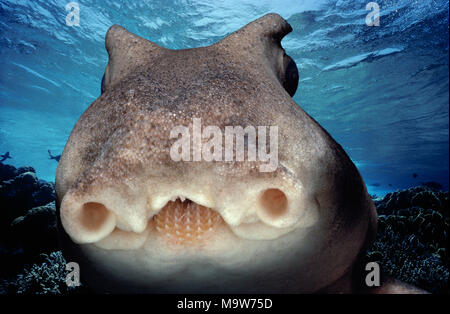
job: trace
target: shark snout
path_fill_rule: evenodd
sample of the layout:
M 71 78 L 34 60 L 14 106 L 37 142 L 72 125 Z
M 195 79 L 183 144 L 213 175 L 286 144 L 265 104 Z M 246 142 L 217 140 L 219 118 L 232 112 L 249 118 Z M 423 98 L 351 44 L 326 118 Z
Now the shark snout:
M 61 222 L 65 230 L 74 241 L 78 243 L 94 243 L 99 241 L 110 235 L 116 229 L 131 233 L 139 234 L 146 229 L 146 217 L 145 204 L 139 204 L 139 199 L 128 197 L 113 188 L 105 188 L 103 189 L 95 189 L 91 192 L 81 192 L 74 189 L 70 189 L 63 199 L 60 208 Z
M 140 246 L 151 237 L 158 237 L 174 243 L 183 244 L 204 242 L 208 238 L 208 234 L 227 231 L 241 238 L 254 239 L 274 239 L 299 227 L 305 227 L 317 221 L 319 212 L 318 206 L 313 197 L 309 197 L 303 193 L 301 187 L 290 184 L 281 180 L 258 180 L 241 182 L 237 181 L 232 184 L 218 181 L 213 185 L 199 183 L 207 180 L 198 180 L 174 182 L 165 182 L 155 179 L 149 180 L 136 191 L 130 191 L 120 186 L 108 187 L 98 185 L 82 190 L 72 187 L 66 194 L 61 202 L 60 211 L 62 226 L 73 241 L 80 244 L 95 243 L 112 249 L 116 244 L 128 248 Z

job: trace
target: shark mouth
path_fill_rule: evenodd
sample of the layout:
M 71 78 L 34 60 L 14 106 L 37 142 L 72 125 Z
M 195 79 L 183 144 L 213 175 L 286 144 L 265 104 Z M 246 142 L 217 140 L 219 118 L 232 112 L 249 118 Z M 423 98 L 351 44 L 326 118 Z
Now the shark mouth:
M 210 208 L 202 206 L 187 199 L 183 201 L 179 199 L 173 201 L 169 201 L 165 207 L 157 214 L 152 217 L 152 220 L 158 233 L 168 238 L 168 241 L 177 244 L 187 245 L 200 242 L 208 238 L 208 234 L 214 231 L 219 226 L 226 223 L 225 222 L 219 213 Z
M 219 198 L 210 200 L 194 193 L 177 193 L 171 196 L 162 194 L 149 198 L 137 197 L 135 203 L 112 190 L 102 189 L 100 193 L 80 194 L 71 191 L 64 198 L 61 205 L 61 223 L 68 235 L 78 244 L 93 244 L 104 249 L 129 250 L 143 248 L 151 250 L 169 243 L 177 247 L 203 247 L 208 243 L 224 242 L 224 239 L 267 240 L 275 239 L 299 227 L 307 227 L 315 223 L 318 218 L 317 204 L 304 198 L 294 190 L 263 187 L 254 193 L 244 194 L 238 198 Z

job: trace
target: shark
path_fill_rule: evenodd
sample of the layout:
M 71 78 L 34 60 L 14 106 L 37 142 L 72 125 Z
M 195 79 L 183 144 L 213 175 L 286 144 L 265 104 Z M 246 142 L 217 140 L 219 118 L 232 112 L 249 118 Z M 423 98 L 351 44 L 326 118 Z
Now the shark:
M 56 200 L 60 241 L 67 260 L 79 263 L 82 276 L 90 288 L 100 292 L 153 293 L 351 293 L 365 291 L 380 293 L 415 291 L 413 287 L 394 281 L 385 281 L 381 287 L 364 288 L 362 256 L 376 235 L 377 213 L 360 174 L 342 147 L 310 116 L 293 99 L 299 80 L 298 67 L 282 46 L 281 41 L 293 28 L 277 13 L 269 13 L 255 20 L 210 46 L 176 50 L 168 49 L 129 32 L 117 24 L 107 30 L 105 45 L 109 58 L 102 81 L 102 93 L 79 118 L 70 135 L 60 159 L 56 174 Z M 270 139 L 276 138 L 277 162 L 275 169 L 260 172 L 263 160 L 247 158 L 214 159 L 207 145 L 216 131 L 231 127 L 242 127 L 243 133 L 236 132 L 235 144 L 228 152 L 235 157 L 243 153 L 237 148 L 268 148 L 268 141 L 258 141 L 268 134 L 258 133 L 255 137 L 247 126 L 277 126 Z M 171 153 L 175 144 L 194 145 L 196 140 L 204 144 L 199 156 L 208 156 L 212 158 L 172 158 Z M 188 131 L 195 135 L 195 119 L 201 119 L 202 125 L 212 127 L 195 138 L 182 139 L 183 132 Z

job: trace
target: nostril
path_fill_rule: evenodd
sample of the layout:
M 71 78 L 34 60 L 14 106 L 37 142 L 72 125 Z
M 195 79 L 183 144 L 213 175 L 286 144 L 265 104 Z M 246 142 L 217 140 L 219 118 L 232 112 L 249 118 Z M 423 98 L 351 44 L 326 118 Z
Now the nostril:
M 81 202 L 70 194 L 63 199 L 61 206 L 61 223 L 68 235 L 76 242 L 80 244 L 87 243 L 93 243 L 101 240 L 109 235 L 113 231 L 116 226 L 116 216 L 114 212 L 110 210 L 101 202 L 94 202 L 90 201 L 86 202 Z
M 80 219 L 81 223 L 86 230 L 91 232 L 100 230 L 105 224 L 111 214 L 109 210 L 102 204 L 97 202 L 88 202 L 84 204 L 80 213 Z
M 268 216 L 268 218 L 276 218 L 281 216 L 286 213 L 287 209 L 288 201 L 285 193 L 278 189 L 275 188 L 271 188 L 264 191 L 260 199 L 261 204 L 263 208 L 265 216 Z

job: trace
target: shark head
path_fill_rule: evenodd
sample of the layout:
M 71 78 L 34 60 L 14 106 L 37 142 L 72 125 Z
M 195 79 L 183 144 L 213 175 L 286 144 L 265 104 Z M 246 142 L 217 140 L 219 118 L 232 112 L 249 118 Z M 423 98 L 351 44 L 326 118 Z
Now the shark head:
M 321 126 L 292 100 L 298 84 L 298 69 L 281 45 L 282 38 L 293 30 L 278 14 L 267 14 L 210 46 L 181 50 L 169 50 L 135 35 L 115 24 L 108 30 L 105 43 L 109 58 L 102 84 L 102 95 L 90 105 L 75 125 L 59 162 L 56 177 L 56 191 L 62 243 L 67 259 L 80 264 L 82 276 L 89 286 L 99 291 L 126 292 L 314 292 L 326 289 L 351 273 L 360 253 L 375 231 L 376 212 L 359 172 L 344 151 Z

